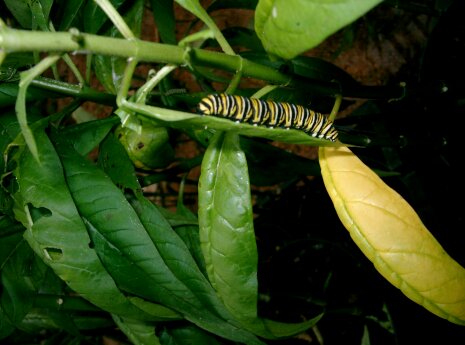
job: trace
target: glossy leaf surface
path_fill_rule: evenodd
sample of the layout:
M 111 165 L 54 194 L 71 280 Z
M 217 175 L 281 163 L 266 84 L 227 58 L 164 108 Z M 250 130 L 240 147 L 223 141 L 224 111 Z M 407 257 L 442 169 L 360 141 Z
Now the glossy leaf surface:
M 253 216 L 246 158 L 239 145 L 239 137 L 233 133 L 219 133 L 212 140 L 203 160 L 201 176 L 199 182 L 199 214 L 200 240 L 210 281 L 229 310 L 240 319 L 255 318 L 257 314 L 257 300 L 258 286 L 256 269 L 258 257 L 253 225 Z
M 201 246 L 204 256 L 208 275 L 211 282 L 218 294 L 232 314 L 243 323 L 246 328 L 267 339 L 274 339 L 288 337 L 304 331 L 315 324 L 321 317 L 321 315 L 305 322 L 292 324 L 272 321 L 258 317 L 257 308 L 258 285 L 257 278 L 257 268 L 258 258 L 255 235 L 253 225 L 253 217 L 247 164 L 245 155 L 240 146 L 239 136 L 234 133 L 219 133 L 212 138 L 204 157 L 199 184 L 199 221 Z
M 290 59 L 318 45 L 329 36 L 357 19 L 382 1 L 380 0 L 260 0 L 257 6 L 255 14 L 255 29 L 266 51 L 285 59 Z
M 385 184 L 378 176 L 347 148 L 320 148 L 320 163 L 324 182 L 340 219 L 354 241 L 383 277 L 402 291 L 405 295 L 431 312 L 454 323 L 465 325 L 465 270 L 447 253 L 424 225 L 419 217 L 409 204 L 395 191 Z
M 83 297 L 101 308 L 121 315 L 149 317 L 132 305 L 119 290 L 112 279 L 105 270 L 96 254 L 89 246 L 90 240 L 67 187 L 63 174 L 63 169 L 55 149 L 43 130 L 36 130 L 34 134 L 37 140 L 41 164 L 34 159 L 29 150 L 24 149 L 17 162 L 17 167 L 14 173 L 19 183 L 19 191 L 15 195 L 15 216 L 27 229 L 25 238 L 38 256 L 62 279 L 75 291 Z M 35 211 L 40 211 L 34 218 L 30 215 Z
M 166 220 L 157 213 L 155 207 L 147 200 L 143 198 L 138 202 L 134 202 L 132 207 L 122 192 L 102 170 L 75 152 L 65 139 L 61 138 L 57 143 L 58 152 L 63 163 L 68 184 L 80 214 L 84 219 L 95 249 L 106 268 L 121 288 L 126 291 L 156 303 L 160 303 L 180 313 L 187 319 L 201 327 L 226 338 L 248 344 L 262 344 L 254 335 L 236 326 L 232 317 L 225 309 L 216 297 L 213 290 L 196 265 L 188 250 L 182 241 L 170 227 Z

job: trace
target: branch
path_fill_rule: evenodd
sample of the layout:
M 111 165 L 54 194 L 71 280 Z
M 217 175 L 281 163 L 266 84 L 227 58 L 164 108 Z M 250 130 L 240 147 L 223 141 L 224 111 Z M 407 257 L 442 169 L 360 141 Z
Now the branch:
M 71 52 L 87 54 L 89 53 L 122 57 L 127 58 L 134 58 L 142 62 L 152 62 L 168 64 L 201 66 L 221 69 L 233 73 L 241 69 L 243 77 L 256 78 L 273 84 L 290 86 L 298 88 L 302 88 L 330 96 L 341 95 L 345 98 L 378 99 L 401 99 L 405 94 L 405 88 L 401 86 L 364 86 L 356 83 L 342 87 L 337 83 L 318 80 L 310 80 L 288 75 L 270 67 L 253 62 L 236 55 L 230 55 L 209 50 L 184 48 L 178 46 L 138 40 L 131 40 L 87 34 L 74 31 L 70 32 L 47 32 L 12 29 L 0 24 L 0 53 L 25 52 Z

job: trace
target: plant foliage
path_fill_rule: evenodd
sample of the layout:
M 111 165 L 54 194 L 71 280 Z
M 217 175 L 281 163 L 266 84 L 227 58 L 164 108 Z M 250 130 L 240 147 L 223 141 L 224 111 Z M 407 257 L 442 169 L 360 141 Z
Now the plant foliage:
M 438 98 L 451 87 L 450 99 L 441 99 L 453 115 L 464 94 L 457 91 L 454 74 L 434 75 L 424 86 L 420 81 L 412 88 L 395 83 L 378 87 L 363 85 L 333 63 L 304 54 L 336 33 L 344 33 L 380 6 L 391 7 L 378 0 L 302 1 L 215 1 L 208 5 L 195 0 L 71 0 L 4 0 L 0 5 L 0 165 L 2 169 L 0 195 L 0 341 L 8 343 L 97 343 L 104 335 L 135 344 L 294 344 L 313 336 L 321 343 L 340 343 L 350 332 L 350 343 L 397 343 L 395 307 L 390 299 L 413 302 L 408 305 L 430 322 L 446 322 L 446 329 L 462 340 L 465 321 L 465 259 L 437 233 L 437 224 L 429 219 L 417 197 L 429 189 L 414 186 L 410 175 L 425 171 L 407 164 L 418 150 L 433 147 L 433 159 L 450 162 L 448 173 L 455 174 L 455 155 L 436 145 L 438 135 L 454 139 L 448 128 L 427 127 L 419 139 L 407 122 L 385 117 L 385 108 L 398 115 L 407 108 L 438 110 L 428 97 L 433 94 Z M 268 128 L 195 113 L 196 105 L 206 94 L 222 92 L 304 105 L 330 115 L 340 133 L 337 142 L 312 137 L 297 129 Z M 254 13 L 254 29 L 220 26 L 214 13 L 236 9 Z M 303 158 L 271 143 L 319 147 L 319 160 Z M 346 109 L 353 99 L 369 100 L 345 120 L 336 116 L 339 109 Z M 143 32 L 147 17 L 154 20 L 161 42 L 149 41 Z M 449 18 L 456 3 L 433 7 L 438 17 Z M 186 10 L 193 20 L 181 30 L 175 14 Z M 195 144 L 194 154 L 184 158 L 179 148 L 186 141 Z M 157 191 L 168 185 L 174 202 L 167 204 L 168 196 Z M 435 61 L 424 58 L 426 80 Z M 254 79 L 263 87 L 242 86 Z M 195 87 L 182 84 L 190 77 Z M 304 194 L 293 194 L 304 184 Z M 449 216 L 450 225 L 461 224 Z

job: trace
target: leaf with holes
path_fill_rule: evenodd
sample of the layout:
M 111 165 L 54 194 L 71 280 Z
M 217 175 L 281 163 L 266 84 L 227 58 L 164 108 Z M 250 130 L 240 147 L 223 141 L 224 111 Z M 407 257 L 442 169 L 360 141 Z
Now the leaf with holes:
M 75 152 L 65 138 L 57 137 L 56 148 L 63 164 L 68 185 L 79 212 L 85 222 L 96 250 L 102 262 L 120 287 L 130 293 L 173 309 L 190 321 L 211 332 L 231 340 L 252 344 L 263 344 L 254 335 L 239 326 L 217 298 L 213 290 L 198 268 L 185 245 L 151 203 L 142 197 L 131 205 L 123 193 L 104 172 L 91 162 Z
M 17 167 L 14 172 L 18 183 L 18 192 L 14 195 L 15 201 L 15 216 L 27 228 L 25 237 L 29 244 L 48 266 L 75 291 L 90 302 L 107 311 L 129 317 L 152 318 L 132 305 L 119 290 L 102 265 L 94 250 L 89 248 L 90 238 L 76 208 L 63 176 L 63 168 L 52 144 L 42 128 L 34 131 L 38 145 L 40 160 L 39 163 L 25 146 L 17 161 Z

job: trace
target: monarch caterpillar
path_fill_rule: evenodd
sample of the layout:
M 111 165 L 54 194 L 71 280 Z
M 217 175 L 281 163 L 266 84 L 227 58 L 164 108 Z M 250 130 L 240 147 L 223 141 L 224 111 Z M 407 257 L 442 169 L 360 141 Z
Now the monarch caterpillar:
M 309 109 L 302 106 L 283 102 L 276 102 L 254 98 L 247 98 L 242 96 L 223 94 L 211 94 L 201 100 L 197 107 L 198 112 L 204 115 L 212 115 L 231 119 L 240 122 L 250 123 L 256 125 L 265 125 L 272 128 L 277 127 L 299 129 L 314 137 L 332 141 L 336 141 L 338 134 L 337 130 L 333 127 L 333 123 L 322 114 Z

